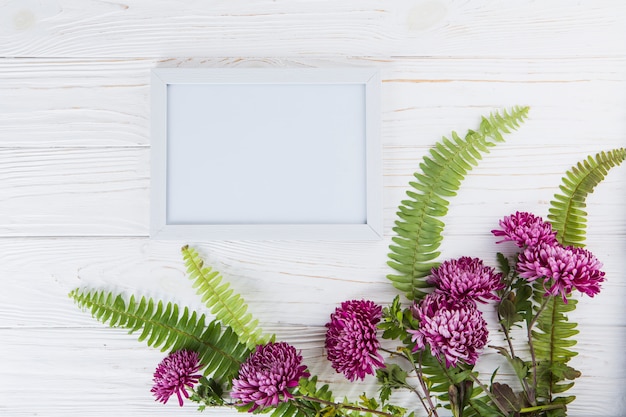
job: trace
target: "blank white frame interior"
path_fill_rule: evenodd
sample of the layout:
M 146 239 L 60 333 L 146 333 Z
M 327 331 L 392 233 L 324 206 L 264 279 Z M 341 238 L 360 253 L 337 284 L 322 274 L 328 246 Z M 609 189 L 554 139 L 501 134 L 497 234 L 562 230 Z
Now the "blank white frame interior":
M 151 147 L 151 236 L 155 238 L 200 241 L 229 240 L 377 240 L 382 238 L 382 166 L 380 134 L 380 77 L 377 69 L 180 69 L 152 69 L 151 80 Z

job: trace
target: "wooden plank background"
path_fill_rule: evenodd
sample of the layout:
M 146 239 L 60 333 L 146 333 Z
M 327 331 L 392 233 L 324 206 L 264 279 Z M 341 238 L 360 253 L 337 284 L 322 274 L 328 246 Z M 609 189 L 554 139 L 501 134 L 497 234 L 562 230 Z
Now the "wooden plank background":
M 153 370 L 163 354 L 141 344 L 122 330 L 106 328 L 78 310 L 66 296 L 76 286 L 90 286 L 155 297 L 202 309 L 185 277 L 179 247 L 190 243 L 233 283 L 265 328 L 301 349 L 309 367 L 338 394 L 355 395 L 375 389 L 372 378 L 360 384 L 348 385 L 330 367 L 323 355 L 324 324 L 338 302 L 364 297 L 386 304 L 396 293 L 384 275 L 391 272 L 385 263 L 397 206 L 421 157 L 436 140 L 454 130 L 464 133 L 489 112 L 519 104 L 532 107 L 528 121 L 497 148 L 467 178 L 446 219 L 444 257 L 479 256 L 492 263 L 496 247 L 489 232 L 502 216 L 521 209 L 544 215 L 565 170 L 590 153 L 626 145 L 626 3 L 620 0 L 543 1 L 367 0 L 323 1 L 310 0 L 204 1 L 148 0 L 0 0 L 0 282 L 0 416 L 195 416 L 194 406 L 158 405 L 149 394 Z M 150 177 L 149 70 L 156 67 L 339 67 L 375 66 L 382 72 L 385 240 L 378 242 L 162 242 L 148 239 Z M 579 398 L 570 409 L 570 416 L 626 416 L 624 346 L 626 342 L 624 260 L 626 249 L 626 168 L 616 168 L 589 199 L 589 247 L 604 263 L 608 279 L 601 294 L 593 299 L 583 297 L 572 319 L 580 323 L 579 354 L 571 363 L 584 374 L 571 391 Z M 488 374 L 500 361 L 488 351 L 478 366 Z M 206 416 L 236 415 L 232 411 L 208 410 Z M 398 395 L 399 404 L 410 405 L 411 397 Z M 496 328 L 491 328 L 491 342 L 500 340 Z

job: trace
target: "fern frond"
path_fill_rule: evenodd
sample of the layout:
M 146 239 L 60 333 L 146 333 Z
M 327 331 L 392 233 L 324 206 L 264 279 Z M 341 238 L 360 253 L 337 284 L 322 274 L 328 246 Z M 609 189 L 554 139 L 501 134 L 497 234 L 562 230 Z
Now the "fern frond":
M 189 279 L 193 281 L 193 288 L 197 288 L 197 293 L 216 319 L 231 327 L 238 336 L 240 341 L 247 344 L 250 349 L 259 344 L 265 344 L 269 338 L 263 335 L 262 329 L 258 325 L 258 320 L 252 318 L 251 314 L 247 312 L 247 305 L 239 294 L 233 292 L 228 282 L 222 282 L 222 276 L 216 271 L 205 265 L 196 250 L 186 245 L 181 249 L 186 267 Z
M 185 307 L 181 314 L 177 305 L 172 303 L 165 304 L 143 297 L 138 301 L 132 295 L 127 304 L 122 296 L 102 291 L 83 291 L 75 288 L 69 295 L 81 308 L 90 310 L 93 317 L 103 323 L 115 327 L 129 328 L 129 333 L 140 332 L 138 339 L 146 342 L 148 346 L 159 348 L 163 351 L 172 351 L 187 349 L 198 352 L 205 376 L 214 375 L 223 383 L 228 383 L 237 373 L 240 365 L 251 352 L 244 344 L 240 343 L 236 334 L 228 327 L 222 327 L 217 320 L 206 324 L 204 314 L 198 316 L 197 312 L 191 312 Z
M 557 239 L 565 246 L 582 246 L 585 239 L 587 218 L 586 205 L 586 198 L 605 177 L 611 168 L 622 163 L 626 157 L 626 148 L 620 148 L 605 152 L 600 152 L 594 157 L 590 156 L 571 168 L 562 179 L 563 183 L 560 187 L 561 193 L 555 194 L 549 210 L 548 218 L 557 234 Z
M 495 113 L 483 119 L 477 131 L 469 131 L 463 139 L 453 132 L 450 139 L 445 137 L 433 147 L 420 165 L 421 172 L 414 174 L 416 181 L 410 182 L 411 190 L 407 191 L 408 199 L 402 201 L 397 214 L 399 218 L 393 230 L 398 234 L 392 240 L 389 265 L 399 273 L 387 276 L 394 286 L 405 293 L 409 299 L 419 299 L 424 296 L 429 285 L 425 280 L 432 268 L 437 265 L 435 261 L 440 254 L 439 249 L 445 224 L 439 219 L 447 214 L 450 197 L 455 196 L 465 176 L 495 144 L 504 140 L 502 135 L 516 129 L 527 116 L 528 107 L 515 107 L 509 112 L 505 110 L 502 114 Z
M 537 376 L 538 374 L 537 397 L 543 398 L 552 404 L 554 395 L 563 393 L 574 385 L 572 381 L 580 375 L 578 371 L 567 365 L 570 359 L 578 354 L 571 349 L 577 342 L 573 337 L 579 333 L 576 323 L 568 321 L 567 314 L 575 309 L 578 300 L 569 299 L 566 304 L 560 296 L 552 296 L 537 321 L 536 330 L 532 331 L 533 344 L 538 365 Z M 545 300 L 543 283 L 538 282 L 534 283 L 534 298 L 537 303 L 535 309 Z

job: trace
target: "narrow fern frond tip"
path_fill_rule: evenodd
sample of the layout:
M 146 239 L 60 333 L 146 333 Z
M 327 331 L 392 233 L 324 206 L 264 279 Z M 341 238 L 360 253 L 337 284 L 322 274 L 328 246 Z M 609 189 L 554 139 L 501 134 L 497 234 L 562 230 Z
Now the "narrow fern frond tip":
M 250 349 L 256 345 L 267 343 L 269 337 L 263 334 L 262 330 L 258 325 L 258 320 L 254 319 L 251 314 L 247 312 L 248 306 L 240 295 L 234 292 L 229 283 L 223 282 L 220 274 L 205 264 L 196 250 L 185 244 L 181 249 L 189 279 L 193 281 L 193 287 L 212 314 L 224 324 L 231 327 L 242 342 L 247 344 Z
M 626 148 L 618 148 L 608 151 L 599 152 L 594 156 L 589 156 L 569 169 L 562 179 L 562 184 L 559 188 L 560 193 L 555 194 L 550 204 L 548 218 L 557 234 L 557 238 L 562 245 L 582 246 L 586 236 L 587 217 L 586 204 L 586 197 L 592 193 L 597 185 L 602 182 L 610 169 L 621 164 L 626 158 Z

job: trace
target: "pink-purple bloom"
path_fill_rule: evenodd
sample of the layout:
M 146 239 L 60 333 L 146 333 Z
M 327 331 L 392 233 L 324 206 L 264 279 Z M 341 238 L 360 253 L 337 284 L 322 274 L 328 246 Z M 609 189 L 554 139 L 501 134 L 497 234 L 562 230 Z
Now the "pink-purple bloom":
M 487 324 L 473 300 L 451 300 L 446 295 L 439 293 L 431 293 L 422 299 L 420 303 L 413 306 L 413 314 L 419 321 L 419 329 L 409 331 L 412 335 L 412 340 L 415 344 L 413 351 L 418 351 L 423 349 L 428 345 L 432 354 L 446 363 L 447 367 L 456 366 L 459 361 L 472 365 L 476 363 L 479 353 L 486 344 L 488 335 Z
M 504 217 L 499 223 L 502 230 L 492 230 L 492 233 L 496 236 L 504 238 L 496 243 L 508 241 L 512 241 L 519 247 L 532 247 L 541 244 L 556 244 L 556 233 L 549 222 L 545 222 L 542 218 L 528 212 L 517 212 L 509 216 Z
M 376 335 L 377 329 L 377 324 L 380 320 L 382 315 L 382 308 L 371 301 L 363 300 L 353 300 L 343 302 L 330 317 L 330 321 L 327 325 L 326 342 L 327 356 L 336 371 L 342 373 L 351 381 L 358 379 L 364 379 L 366 374 L 374 374 L 376 369 L 384 366 L 384 360 L 378 352 L 380 345 Z
M 519 255 L 517 266 L 520 276 L 531 281 L 543 278 L 546 295 L 561 295 L 564 302 L 568 302 L 566 296 L 575 289 L 591 297 L 600 292 L 600 285 L 604 280 L 605 273 L 601 271 L 602 265 L 592 253 L 582 248 L 574 247 L 563 247 L 559 245 L 543 244 L 533 248 L 528 248 Z
M 255 350 L 240 367 L 238 377 L 234 379 L 231 396 L 241 401 L 244 405 L 253 404 L 249 412 L 270 406 L 275 406 L 282 402 L 286 402 L 293 397 L 290 390 L 298 385 L 300 378 L 306 377 L 310 375 L 302 363 L 302 357 L 294 347 L 284 342 L 277 342 L 264 345 L 258 345 Z
M 201 375 L 195 373 L 200 369 L 199 357 L 197 352 L 188 350 L 180 350 L 169 354 L 158 366 L 154 374 L 154 385 L 151 391 L 156 397 L 156 401 L 159 401 L 165 404 L 172 395 L 177 394 L 179 405 L 183 407 L 183 397 L 189 398 L 186 388 L 192 388 L 198 381 Z
M 462 257 L 458 259 L 445 261 L 437 267 L 432 269 L 431 276 L 428 282 L 436 286 L 436 292 L 442 293 L 447 295 L 454 300 L 459 300 L 467 298 L 478 301 L 485 302 L 490 299 L 497 300 L 498 296 L 494 294 L 495 291 L 503 289 L 504 285 L 501 274 L 495 272 L 494 268 L 487 266 L 478 258 Z

